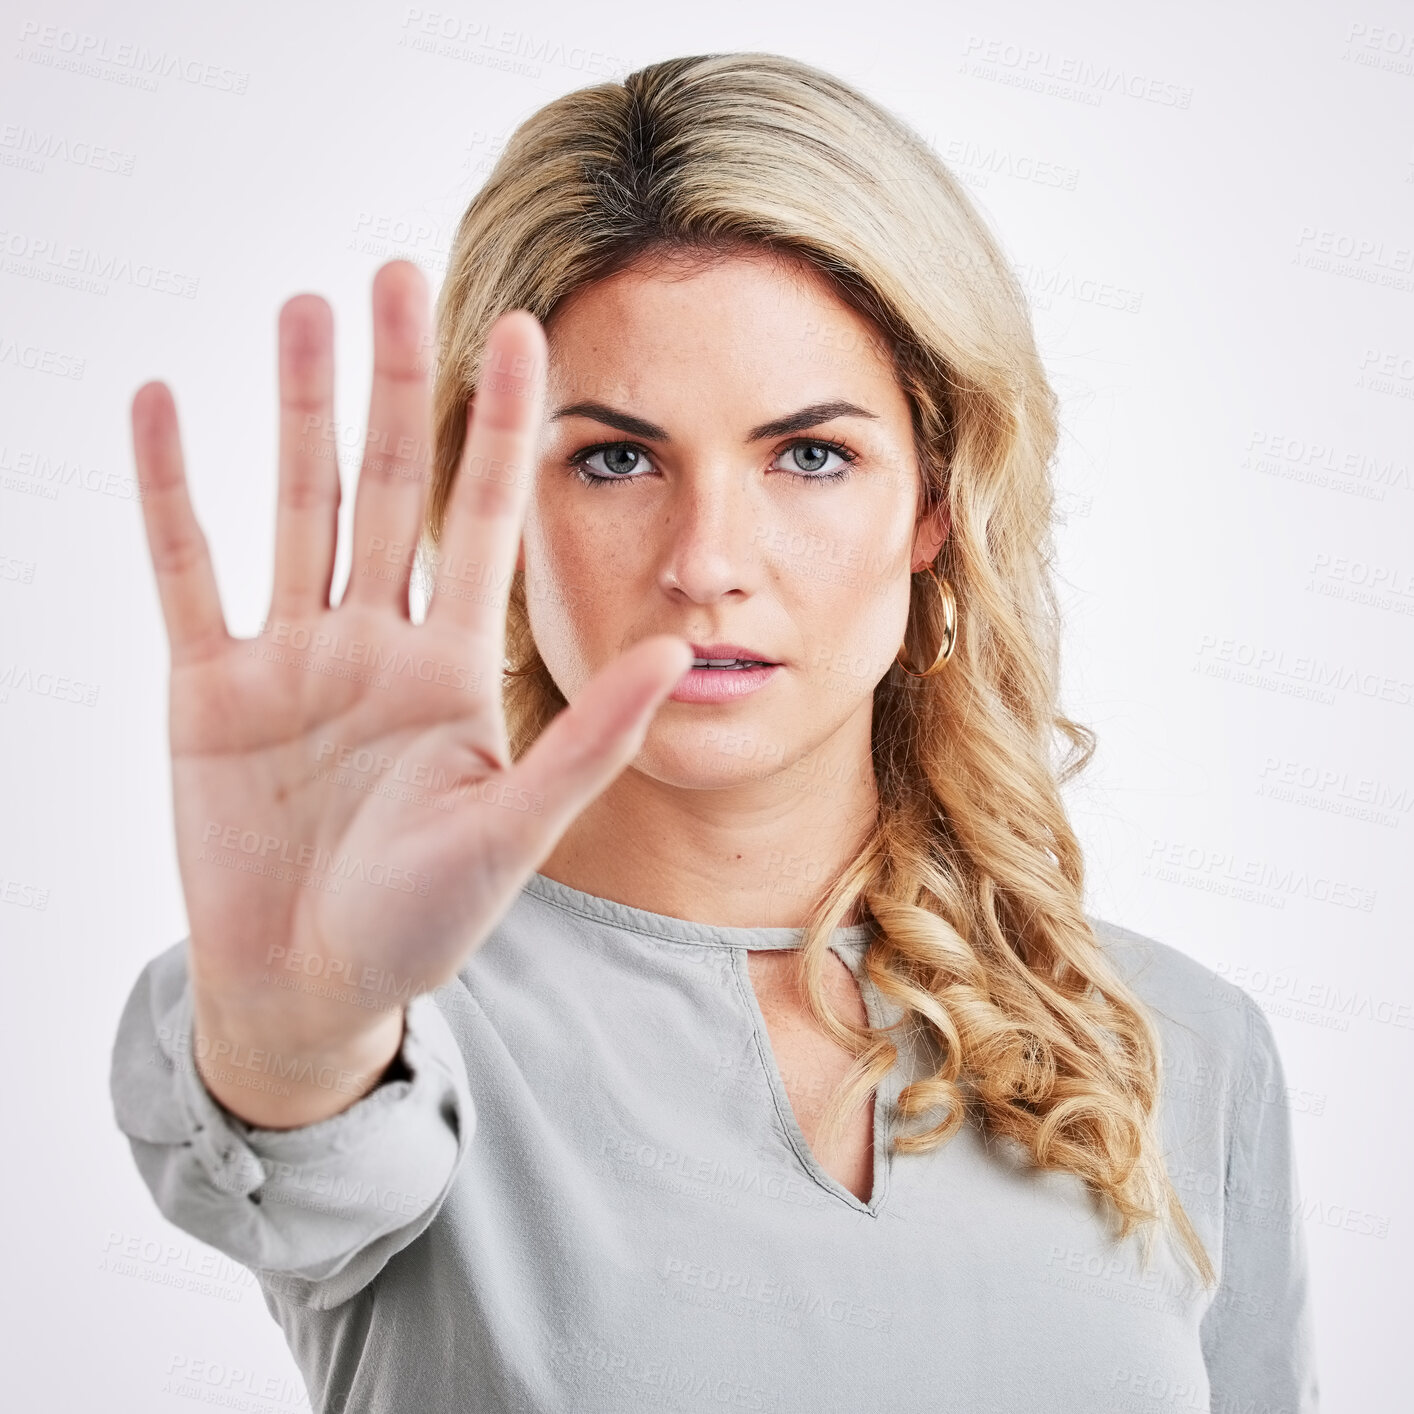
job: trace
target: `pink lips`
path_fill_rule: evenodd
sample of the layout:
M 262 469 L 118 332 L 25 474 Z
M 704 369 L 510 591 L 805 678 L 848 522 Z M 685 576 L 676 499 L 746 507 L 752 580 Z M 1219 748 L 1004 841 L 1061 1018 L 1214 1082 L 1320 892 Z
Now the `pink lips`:
M 731 701 L 748 695 L 763 687 L 783 669 L 782 665 L 760 650 L 742 644 L 721 642 L 707 643 L 690 642 L 694 658 L 723 661 L 728 660 L 757 661 L 762 666 L 751 668 L 690 668 L 679 680 L 668 700 L 687 703 L 707 704 Z
M 704 704 L 730 701 L 750 694 L 765 686 L 771 679 L 783 670 L 780 664 L 768 664 L 757 668 L 747 669 L 691 669 L 683 675 L 669 696 L 668 701 Z M 701 656 L 748 657 L 746 653 L 699 655 Z
M 739 644 L 721 643 L 702 644 L 690 643 L 695 657 L 722 660 L 729 659 L 758 660 L 768 663 L 776 663 L 767 654 Z

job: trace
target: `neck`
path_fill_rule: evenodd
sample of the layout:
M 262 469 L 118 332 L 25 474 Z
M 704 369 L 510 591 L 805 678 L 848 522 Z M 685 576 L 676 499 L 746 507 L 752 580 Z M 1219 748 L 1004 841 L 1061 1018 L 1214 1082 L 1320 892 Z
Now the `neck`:
M 668 763 L 643 762 L 629 766 L 574 820 L 538 871 L 566 885 L 652 912 L 720 926 L 751 927 L 802 927 L 815 904 L 856 856 L 875 824 L 879 797 L 870 756 L 844 770 L 826 761 L 799 760 L 769 776 L 747 774 L 753 763 L 745 761 L 739 780 L 707 786 L 666 780 Z M 843 923 L 862 921 L 858 903 Z

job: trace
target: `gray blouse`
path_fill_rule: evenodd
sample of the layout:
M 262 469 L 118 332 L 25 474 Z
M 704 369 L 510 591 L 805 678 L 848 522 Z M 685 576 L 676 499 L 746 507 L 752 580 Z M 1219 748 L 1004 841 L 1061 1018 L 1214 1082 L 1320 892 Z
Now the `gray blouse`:
M 619 1414 L 632 1410 L 933 1414 L 1304 1414 L 1317 1408 L 1306 1257 L 1281 1063 L 1267 1019 L 1244 993 L 1177 950 L 1092 918 L 1103 945 L 1155 1015 L 1163 1047 L 1162 1131 L 1169 1173 L 1221 1279 L 1203 1290 L 1174 1247 L 1160 1240 L 1147 1267 L 1135 1237 L 1120 1245 L 1078 1178 L 1031 1168 L 1015 1146 L 968 1123 L 943 1147 L 919 1156 L 891 1154 L 892 1100 L 924 1060 L 916 1037 L 877 1094 L 872 1195 L 863 1202 L 818 1165 L 794 1116 L 747 971 L 746 950 L 797 946 L 801 929 L 719 927 L 647 912 L 535 875 L 456 979 L 410 1003 L 401 1058 L 408 1069 L 330 1119 L 288 1132 L 252 1128 L 215 1103 L 193 1066 L 185 939 L 152 958 L 138 978 L 119 1021 L 110 1074 L 115 1116 L 158 1207 L 172 1223 L 252 1270 L 321 1414 L 533 1411 L 537 1414 Z M 861 971 L 868 925 L 838 929 L 830 945 L 859 979 L 871 1025 L 900 1017 Z M 265 1059 L 233 1057 L 261 1084 Z

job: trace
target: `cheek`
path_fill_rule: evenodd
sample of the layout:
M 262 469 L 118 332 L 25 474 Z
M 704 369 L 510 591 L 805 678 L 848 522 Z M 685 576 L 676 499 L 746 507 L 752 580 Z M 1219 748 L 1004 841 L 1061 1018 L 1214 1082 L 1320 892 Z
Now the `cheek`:
M 811 661 L 813 673 L 834 696 L 854 698 L 869 696 L 887 671 L 902 641 L 907 611 L 907 587 L 900 593 L 896 583 L 870 581 L 853 585 L 822 601 L 814 626 Z
M 532 632 L 543 658 L 563 688 L 563 675 L 576 681 L 591 675 L 613 654 L 611 648 L 625 637 L 633 604 L 634 566 L 624 563 L 623 537 L 588 522 L 542 515 L 538 511 L 526 520 L 525 592 Z
M 789 599 L 803 643 L 812 686 L 833 699 L 857 700 L 868 696 L 887 671 L 904 638 L 909 598 L 909 558 L 912 552 L 912 525 L 908 507 L 868 497 L 844 505 L 843 501 L 805 527 L 775 531 L 779 582 Z
M 788 595 L 804 654 L 804 663 L 812 692 L 833 701 L 852 702 L 869 696 L 888 669 L 903 640 L 909 605 L 909 584 L 906 560 L 899 554 L 883 555 L 853 540 L 850 552 L 835 556 L 792 557 L 783 570 L 782 591 Z

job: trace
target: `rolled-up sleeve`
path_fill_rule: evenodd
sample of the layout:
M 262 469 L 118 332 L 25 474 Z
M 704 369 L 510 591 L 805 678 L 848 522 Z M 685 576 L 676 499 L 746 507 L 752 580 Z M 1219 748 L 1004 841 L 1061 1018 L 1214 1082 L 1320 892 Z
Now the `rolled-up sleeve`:
M 1266 1414 L 1313 1414 L 1318 1408 L 1318 1384 L 1314 1357 L 1312 1308 L 1302 1211 L 1284 1072 L 1269 1021 L 1245 993 L 1239 1001 L 1246 1015 L 1246 1047 L 1240 1074 L 1236 1077 L 1225 1200 L 1221 1283 L 1202 1325 L 1202 1342 L 1209 1374 L 1212 1414 L 1259 1410 Z
M 197 1072 L 192 1051 L 192 999 L 184 940 L 149 961 L 136 982 L 122 1012 L 112 1054 L 110 1089 L 116 1122 L 128 1138 L 136 1164 L 159 1209 L 170 1222 L 254 1271 L 268 1290 L 308 1306 L 328 1310 L 363 1289 L 392 1257 L 427 1229 L 448 1193 L 473 1136 L 476 1116 L 461 1048 L 432 994 L 418 995 L 407 1008 L 401 1057 L 412 1077 L 387 1081 L 328 1119 L 287 1131 L 249 1126 L 215 1101 Z

